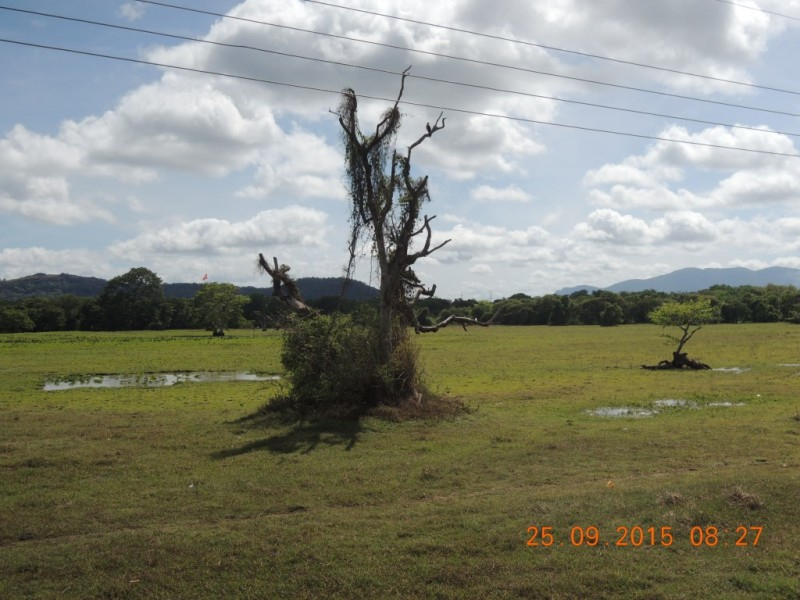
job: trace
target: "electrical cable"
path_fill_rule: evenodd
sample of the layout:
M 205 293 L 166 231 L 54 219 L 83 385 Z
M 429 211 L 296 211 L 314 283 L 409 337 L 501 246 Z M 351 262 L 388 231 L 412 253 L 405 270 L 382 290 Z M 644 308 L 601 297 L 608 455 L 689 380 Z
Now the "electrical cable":
M 396 76 L 402 72 L 301 55 L 245 45 L 213 41 L 186 36 L 80 18 L 9 7 L 0 5 L 0 9 L 16 12 L 127 31 L 230 48 L 255 51 L 292 58 Z M 800 138 L 800 133 L 795 133 L 772 130 L 766 130 L 762 128 L 680 116 L 563 98 L 514 90 L 418 75 L 411 74 L 407 77 L 438 83 L 559 102 L 647 116 L 684 121 L 706 125 L 755 131 Z
M 727 102 L 696 97 L 625 85 L 542 71 L 516 66 L 422 50 L 401 46 L 324 32 L 220 13 L 171 4 L 154 0 L 135 0 L 139 2 L 179 10 L 273 27 L 366 44 L 414 53 L 487 66 L 540 75 L 620 89 L 728 107 L 793 117 L 800 117 L 800 114 Z
M 795 158 L 800 158 L 800 154 L 746 148 L 642 134 L 553 122 L 447 107 L 404 100 L 400 104 L 450 112 L 501 119 L 532 124 L 545 125 L 569 129 L 675 143 L 767 155 Z M 100 53 L 1 38 L 0 43 L 5 43 L 120 61 L 151 66 L 256 82 L 330 94 L 341 95 L 340 91 L 262 79 L 249 76 L 231 74 L 195 68 L 167 64 Z M 360 94 L 360 98 L 393 103 L 396 99 Z
M 757 7 L 747 5 L 737 2 L 730 0 L 714 0 L 721 3 L 727 4 L 746 9 L 764 13 L 796 21 L 800 21 L 800 17 L 792 16 L 764 9 Z
M 304 2 L 350 11 L 436 28 L 506 42 L 589 58 L 676 74 L 753 88 L 795 95 L 800 95 L 797 91 L 745 82 L 654 65 L 621 59 L 548 45 L 512 38 L 418 20 L 362 9 L 343 6 L 319 0 L 304 0 Z

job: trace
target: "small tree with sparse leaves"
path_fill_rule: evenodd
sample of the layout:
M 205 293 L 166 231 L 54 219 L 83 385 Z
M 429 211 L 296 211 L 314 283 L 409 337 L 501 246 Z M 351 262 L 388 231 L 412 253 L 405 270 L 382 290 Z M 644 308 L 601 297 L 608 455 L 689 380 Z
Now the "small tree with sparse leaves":
M 664 337 L 677 344 L 672 360 L 661 361 L 657 366 L 649 366 L 643 365 L 644 368 L 659 369 L 677 368 L 704 369 L 710 369 L 708 365 L 688 358 L 683 349 L 693 336 L 705 325 L 719 321 L 720 315 L 718 306 L 713 305 L 710 298 L 699 298 L 698 299 L 686 302 L 667 302 L 650 312 L 648 316 L 651 322 L 664 328 L 678 328 L 681 334 L 664 333 Z

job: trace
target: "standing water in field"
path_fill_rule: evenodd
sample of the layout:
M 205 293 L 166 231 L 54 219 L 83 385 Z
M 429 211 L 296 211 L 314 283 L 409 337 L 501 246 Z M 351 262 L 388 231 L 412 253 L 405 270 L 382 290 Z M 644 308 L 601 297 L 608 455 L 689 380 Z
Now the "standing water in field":
M 108 388 L 131 387 L 164 387 L 186 382 L 216 382 L 239 381 L 275 381 L 281 378 L 277 375 L 262 375 L 246 372 L 207 372 L 156 373 L 139 375 L 96 375 L 44 382 L 43 391 L 55 391 L 79 388 Z
M 647 408 L 624 406 L 609 407 L 609 406 L 586 410 L 585 412 L 593 416 L 609 418 L 636 418 L 651 417 L 656 415 L 666 409 L 697 409 L 705 407 L 738 407 L 747 405 L 743 402 L 733 402 L 729 401 L 711 402 L 703 404 L 683 399 L 666 398 L 654 400 L 652 404 L 654 408 Z
M 590 415 L 601 417 L 624 417 L 637 418 L 650 417 L 658 413 L 657 411 L 640 408 L 628 407 L 601 407 L 596 409 L 587 411 Z
M 697 404 L 686 400 L 678 399 L 671 399 L 662 399 L 656 400 L 652 403 L 657 407 L 672 408 L 684 407 L 693 408 L 697 408 Z

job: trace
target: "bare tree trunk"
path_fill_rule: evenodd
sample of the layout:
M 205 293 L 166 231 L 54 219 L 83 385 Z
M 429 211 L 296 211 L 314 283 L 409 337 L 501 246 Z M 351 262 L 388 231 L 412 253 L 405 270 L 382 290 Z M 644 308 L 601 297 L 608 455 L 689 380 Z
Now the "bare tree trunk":
M 383 365 L 388 364 L 394 351 L 393 328 L 393 313 L 391 300 L 385 297 L 386 293 L 382 291 L 379 308 L 378 345 L 379 359 L 379 363 Z

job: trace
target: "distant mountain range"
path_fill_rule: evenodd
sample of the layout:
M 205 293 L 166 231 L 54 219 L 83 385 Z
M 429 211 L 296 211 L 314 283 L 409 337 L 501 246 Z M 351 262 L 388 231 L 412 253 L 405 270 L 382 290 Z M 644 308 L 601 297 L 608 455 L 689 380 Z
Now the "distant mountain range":
M 586 285 L 559 289 L 555 294 L 567 295 L 584 290 L 588 291 L 603 290 L 614 292 L 636 292 L 650 289 L 661 292 L 692 292 L 710 288 L 714 285 L 727 285 L 733 287 L 749 285 L 760 287 L 770 284 L 800 286 L 800 269 L 780 267 L 772 267 L 760 270 L 752 270 L 744 268 L 685 268 L 663 275 L 647 279 L 631 279 L 603 288 Z M 11 301 L 33 296 L 56 296 L 68 294 L 86 297 L 98 297 L 107 283 L 104 279 L 66 274 L 50 275 L 40 273 L 20 278 L 0 281 L 0 300 Z M 308 278 L 296 280 L 304 298 L 310 301 L 325 297 L 341 295 L 342 278 Z M 198 283 L 164 283 L 163 288 L 166 297 L 183 298 L 192 298 L 203 285 Z M 344 298 L 359 301 L 378 297 L 378 289 L 359 281 L 351 281 Z M 273 293 L 271 287 L 260 288 L 247 286 L 238 288 L 241 294 L 261 293 L 269 296 Z
M 597 290 L 616 292 L 636 292 L 650 289 L 661 292 L 693 292 L 707 289 L 715 285 L 725 285 L 736 287 L 749 285 L 759 287 L 770 284 L 800 286 L 800 269 L 781 267 L 772 267 L 759 270 L 752 270 L 745 268 L 685 268 L 667 274 L 645 279 L 633 279 L 620 282 L 604 288 L 583 285 L 559 290 L 555 293 L 559 295 L 567 295 L 584 290 L 591 292 Z
M 85 297 L 98 297 L 107 283 L 104 279 L 66 274 L 52 275 L 40 273 L 20 278 L 0 281 L 0 300 L 12 301 L 31 296 L 58 296 L 68 294 Z M 343 280 L 339 278 L 309 278 L 298 278 L 297 283 L 304 298 L 310 301 L 324 297 L 340 295 Z M 162 286 L 166 297 L 183 298 L 192 298 L 204 284 L 196 283 L 166 283 Z M 360 281 L 352 281 L 348 286 L 345 298 L 358 301 L 374 298 L 378 296 L 378 290 Z M 272 287 L 262 288 L 246 286 L 239 288 L 239 292 L 244 295 L 255 293 L 262 293 L 268 296 L 272 296 Z

